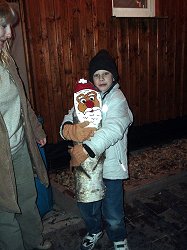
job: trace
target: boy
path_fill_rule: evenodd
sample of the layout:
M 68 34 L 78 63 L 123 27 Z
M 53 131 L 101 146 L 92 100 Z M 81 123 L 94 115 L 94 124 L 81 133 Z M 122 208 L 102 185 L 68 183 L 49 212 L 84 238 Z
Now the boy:
M 94 136 L 85 141 L 80 145 L 75 145 L 71 151 L 71 166 L 78 166 L 87 159 L 88 155 L 93 158 L 99 156 L 105 151 L 105 158 L 103 166 L 103 180 L 106 187 L 106 191 L 104 199 L 100 201 L 85 204 L 80 202 L 78 204 L 81 214 L 85 222 L 88 232 L 86 236 L 83 239 L 81 246 L 81 250 L 93 249 L 97 241 L 101 238 L 103 229 L 102 226 L 102 218 L 104 219 L 106 232 L 109 238 L 114 244 L 114 248 L 117 250 L 128 250 L 127 238 L 127 234 L 125 226 L 124 217 L 123 190 L 123 180 L 128 178 L 127 155 L 127 137 L 128 127 L 132 124 L 133 118 L 132 114 L 129 108 L 125 97 L 119 88 L 118 79 L 119 78 L 116 65 L 113 59 L 106 50 L 101 50 L 91 59 L 89 66 L 89 74 L 90 80 L 101 93 L 103 105 L 102 112 L 102 126 L 99 130 L 95 131 Z

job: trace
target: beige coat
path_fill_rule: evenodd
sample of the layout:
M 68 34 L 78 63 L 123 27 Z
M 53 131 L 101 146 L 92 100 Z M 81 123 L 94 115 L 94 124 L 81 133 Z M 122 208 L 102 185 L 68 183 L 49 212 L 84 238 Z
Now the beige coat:
M 48 179 L 46 169 L 37 146 L 36 140 L 45 138 L 46 136 L 42 128 L 40 123 L 39 123 L 35 114 L 26 98 L 24 89 L 20 78 L 17 72 L 17 68 L 13 60 L 11 60 L 10 65 L 8 69 L 13 78 L 18 89 L 19 95 L 21 100 L 21 104 L 23 116 L 25 135 L 33 166 L 34 172 L 40 179 L 42 183 L 48 186 Z M 15 181 L 12 162 L 11 157 L 11 153 L 8 134 L 3 118 L 0 113 L 0 211 L 4 211 L 16 213 L 20 212 L 17 202 L 17 197 Z

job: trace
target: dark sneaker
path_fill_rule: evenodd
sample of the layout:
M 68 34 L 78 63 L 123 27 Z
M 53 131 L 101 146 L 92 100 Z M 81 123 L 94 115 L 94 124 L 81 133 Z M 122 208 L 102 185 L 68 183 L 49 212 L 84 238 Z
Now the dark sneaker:
M 127 239 L 126 239 L 123 241 L 114 242 L 114 249 L 117 250 L 130 250 L 128 246 Z
M 37 245 L 36 249 L 41 250 L 47 250 L 51 248 L 52 247 L 52 243 L 48 240 L 46 240 L 38 246 Z
M 93 249 L 98 240 L 103 236 L 103 232 L 100 232 L 96 234 L 90 234 L 88 233 L 83 239 L 81 244 L 81 248 L 79 249 L 84 250 L 89 250 Z

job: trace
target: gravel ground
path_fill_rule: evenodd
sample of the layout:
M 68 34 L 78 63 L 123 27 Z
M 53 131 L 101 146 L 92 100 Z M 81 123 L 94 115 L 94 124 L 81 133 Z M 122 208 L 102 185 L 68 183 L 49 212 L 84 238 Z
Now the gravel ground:
M 187 170 L 187 139 L 182 139 L 178 140 L 175 140 L 168 144 L 160 145 L 147 148 L 130 152 L 128 157 L 129 167 L 129 172 L 130 178 L 124 182 L 125 188 L 129 189 L 133 187 L 139 186 L 143 184 L 148 183 L 161 177 L 175 174 L 181 171 Z M 61 185 L 66 189 L 74 192 L 74 180 L 73 173 L 68 169 L 63 170 L 58 170 L 54 173 L 50 174 L 50 178 L 56 182 Z

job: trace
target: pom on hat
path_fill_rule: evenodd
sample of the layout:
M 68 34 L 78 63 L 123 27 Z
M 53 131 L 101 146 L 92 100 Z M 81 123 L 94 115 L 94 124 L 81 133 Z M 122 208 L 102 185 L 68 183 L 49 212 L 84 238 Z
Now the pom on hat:
M 84 79 L 80 79 L 76 84 L 74 89 L 74 93 L 76 93 L 82 90 L 89 89 L 96 91 L 97 91 L 96 87 L 90 82 L 88 82 L 88 81 Z
M 110 72 L 113 76 L 116 81 L 118 81 L 119 77 L 117 68 L 116 64 L 114 60 L 107 50 L 103 49 L 102 49 L 92 58 L 89 64 L 89 78 L 92 83 L 93 81 L 93 77 L 94 73 L 98 70 L 105 70 Z

